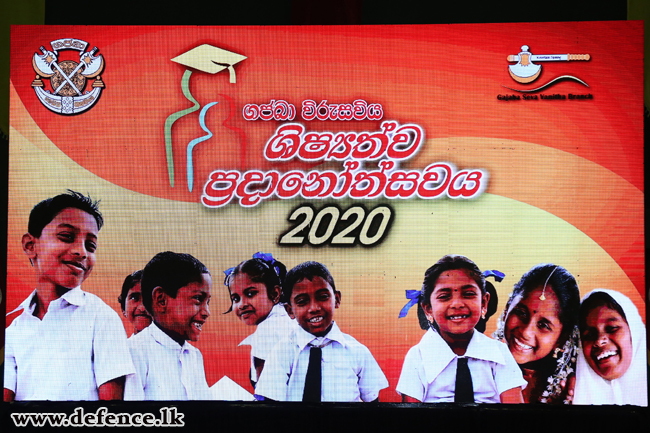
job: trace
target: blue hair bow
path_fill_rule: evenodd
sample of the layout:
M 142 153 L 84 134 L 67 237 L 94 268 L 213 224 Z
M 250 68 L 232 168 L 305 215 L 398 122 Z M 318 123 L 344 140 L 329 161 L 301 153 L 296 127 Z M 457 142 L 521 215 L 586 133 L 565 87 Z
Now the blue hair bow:
M 419 290 L 406 290 L 406 298 L 409 299 L 408 303 L 402 308 L 399 314 L 398 318 L 402 318 L 406 316 L 411 307 L 415 305 L 420 301 L 421 291 Z M 484 277 L 494 277 L 497 282 L 501 282 L 504 278 L 505 274 L 497 270 L 487 270 L 483 272 Z
M 276 266 L 276 261 L 273 257 L 271 253 L 268 253 L 258 252 L 253 255 L 253 259 L 258 259 L 263 261 L 273 268 L 275 271 L 276 275 L 280 276 L 280 270 L 278 266 Z
M 484 277 L 486 278 L 490 276 L 494 277 L 496 282 L 500 282 L 504 279 L 505 275 L 505 274 L 497 270 L 487 270 L 483 272 Z
M 224 283 L 225 286 L 228 286 L 228 279 L 233 272 L 235 271 L 236 267 L 231 267 L 224 271 L 225 276 Z
M 398 318 L 402 318 L 406 316 L 410 308 L 417 304 L 419 302 L 421 293 L 420 290 L 406 290 L 406 297 L 409 301 L 401 310 L 399 314 Z
M 276 261 L 273 257 L 271 253 L 258 252 L 254 254 L 252 258 L 260 260 L 269 267 L 273 268 L 276 274 L 279 278 L 280 272 L 279 266 L 276 266 Z M 228 279 L 238 266 L 228 268 L 228 269 L 224 271 L 225 277 L 224 281 L 224 285 L 228 286 Z

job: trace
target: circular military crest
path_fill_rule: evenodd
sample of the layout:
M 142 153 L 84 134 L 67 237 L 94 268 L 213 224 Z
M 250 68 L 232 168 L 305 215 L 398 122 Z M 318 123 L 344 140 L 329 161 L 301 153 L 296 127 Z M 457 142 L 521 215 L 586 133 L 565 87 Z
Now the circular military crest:
M 91 108 L 98 100 L 105 85 L 101 79 L 100 75 L 104 67 L 104 60 L 102 55 L 95 55 L 98 51 L 97 47 L 86 53 L 88 43 L 77 39 L 68 38 L 56 40 L 51 42 L 52 51 L 46 50 L 43 46 L 39 47 L 42 54 L 35 53 L 31 62 L 37 75 L 32 84 L 38 98 L 48 109 L 59 114 L 78 114 Z M 79 62 L 72 60 L 59 60 L 59 54 L 60 50 L 75 50 L 79 52 Z M 44 90 L 45 85 L 42 78 L 50 79 L 51 90 Z M 94 79 L 91 91 L 84 91 L 89 79 Z

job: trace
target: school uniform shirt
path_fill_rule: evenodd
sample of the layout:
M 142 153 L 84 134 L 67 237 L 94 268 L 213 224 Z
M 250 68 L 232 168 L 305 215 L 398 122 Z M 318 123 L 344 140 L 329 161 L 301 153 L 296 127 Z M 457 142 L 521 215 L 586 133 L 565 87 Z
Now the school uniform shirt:
M 334 322 L 331 329 L 325 337 L 316 337 L 298 326 L 295 327 L 295 332 L 286 339 L 277 344 L 265 365 L 256 388 L 256 395 L 278 401 L 302 401 L 306 375 L 309 362 L 310 350 L 312 346 L 322 346 L 322 374 L 321 401 L 342 402 L 372 401 L 378 398 L 379 391 L 389 386 L 387 379 L 368 348 L 349 335 L 343 333 Z
M 181 346 L 164 332 L 154 323 L 130 338 L 128 342 L 135 367 L 136 373 L 134 378 L 127 378 L 125 389 L 125 400 L 210 400 L 208 386 L 206 381 L 203 358 L 201 352 L 187 341 Z
M 239 345 L 251 345 L 251 380 L 256 383 L 258 379 L 254 363 L 254 358 L 266 361 L 269 357 L 274 347 L 277 343 L 290 335 L 297 326 L 296 322 L 290 318 L 282 304 L 275 304 L 266 319 L 260 323 L 254 333 L 245 338 Z
M 437 332 L 429 329 L 424 335 L 419 343 L 411 348 L 405 358 L 402 370 L 396 390 L 400 394 L 409 396 L 423 402 L 454 402 L 457 363 L 459 358 Z M 469 343 L 464 357 L 468 358 L 468 366 L 471 374 L 474 392 L 474 400 L 478 403 L 500 403 L 500 394 L 510 389 L 527 386 L 519 367 L 505 344 L 490 338 L 479 332 L 474 331 Z
M 36 305 L 36 290 L 13 311 L 8 316 L 22 309 L 22 313 L 14 319 L 6 330 L 5 350 L 4 387 L 15 393 L 15 400 L 83 401 L 98 400 L 98 388 L 108 381 L 135 373 L 123 324 L 117 313 L 96 296 L 77 287 L 70 290 L 49 304 L 48 309 L 42 320 L 33 315 Z

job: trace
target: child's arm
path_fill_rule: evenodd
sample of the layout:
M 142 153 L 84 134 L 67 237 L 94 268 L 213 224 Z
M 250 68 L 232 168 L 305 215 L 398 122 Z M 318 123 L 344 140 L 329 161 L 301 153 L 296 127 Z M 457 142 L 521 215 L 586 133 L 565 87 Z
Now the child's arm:
M 6 388 L 4 388 L 3 398 L 4 402 L 10 402 L 14 401 L 15 397 L 15 393 L 12 391 Z
M 402 394 L 402 402 L 405 403 L 420 403 L 420 401 L 412 397 Z
M 123 400 L 124 392 L 125 377 L 123 376 L 118 378 L 111 380 L 99 386 L 98 391 L 98 400 Z
M 423 367 L 424 361 L 416 345 L 410 349 L 405 358 L 397 386 L 396 390 L 402 397 L 402 402 L 417 403 L 424 401 L 426 390 L 424 385 L 426 379 Z
M 360 396 L 363 402 L 379 402 L 379 391 L 390 386 L 383 372 L 370 351 L 366 346 L 357 343 L 360 347 L 360 354 L 354 357 L 362 360 L 361 369 L 358 382 Z
M 515 404 L 524 403 L 523 398 L 522 392 L 521 388 L 517 387 L 518 388 L 513 388 L 504 392 L 500 394 L 500 399 L 501 403 L 508 404 Z
M 96 316 L 95 329 L 93 339 L 93 370 L 98 388 L 98 400 L 122 400 L 124 396 L 125 376 L 135 373 L 123 324 L 118 315 L 106 305 L 104 310 Z
M 287 401 L 288 397 L 288 384 L 287 379 L 290 379 L 294 358 L 292 349 L 293 345 L 289 340 L 284 340 L 276 346 L 268 360 L 265 362 L 265 366 L 262 373 L 259 377 L 255 390 L 255 394 L 264 398 L 268 401 Z
M 14 328 L 12 323 L 7 328 L 5 332 L 5 342 L 4 373 L 4 385 L 3 400 L 6 402 L 11 402 L 15 400 L 15 393 L 17 389 L 17 366 L 13 348 L 14 334 L 13 332 Z
M 522 390 L 527 386 L 527 382 L 523 377 L 521 370 L 507 346 L 503 343 L 495 341 L 504 358 L 505 364 L 494 364 L 493 368 L 493 377 L 498 391 L 504 390 L 500 394 L 500 399 L 501 403 L 511 404 L 524 403 Z

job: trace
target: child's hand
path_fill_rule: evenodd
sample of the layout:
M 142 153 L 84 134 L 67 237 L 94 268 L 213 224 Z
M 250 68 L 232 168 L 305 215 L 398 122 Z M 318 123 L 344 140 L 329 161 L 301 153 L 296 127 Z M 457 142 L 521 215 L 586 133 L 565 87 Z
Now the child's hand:
M 573 401 L 575 385 L 576 381 L 576 377 L 574 373 L 571 373 L 566 380 L 561 381 L 560 385 L 563 389 L 564 401 L 571 405 Z

